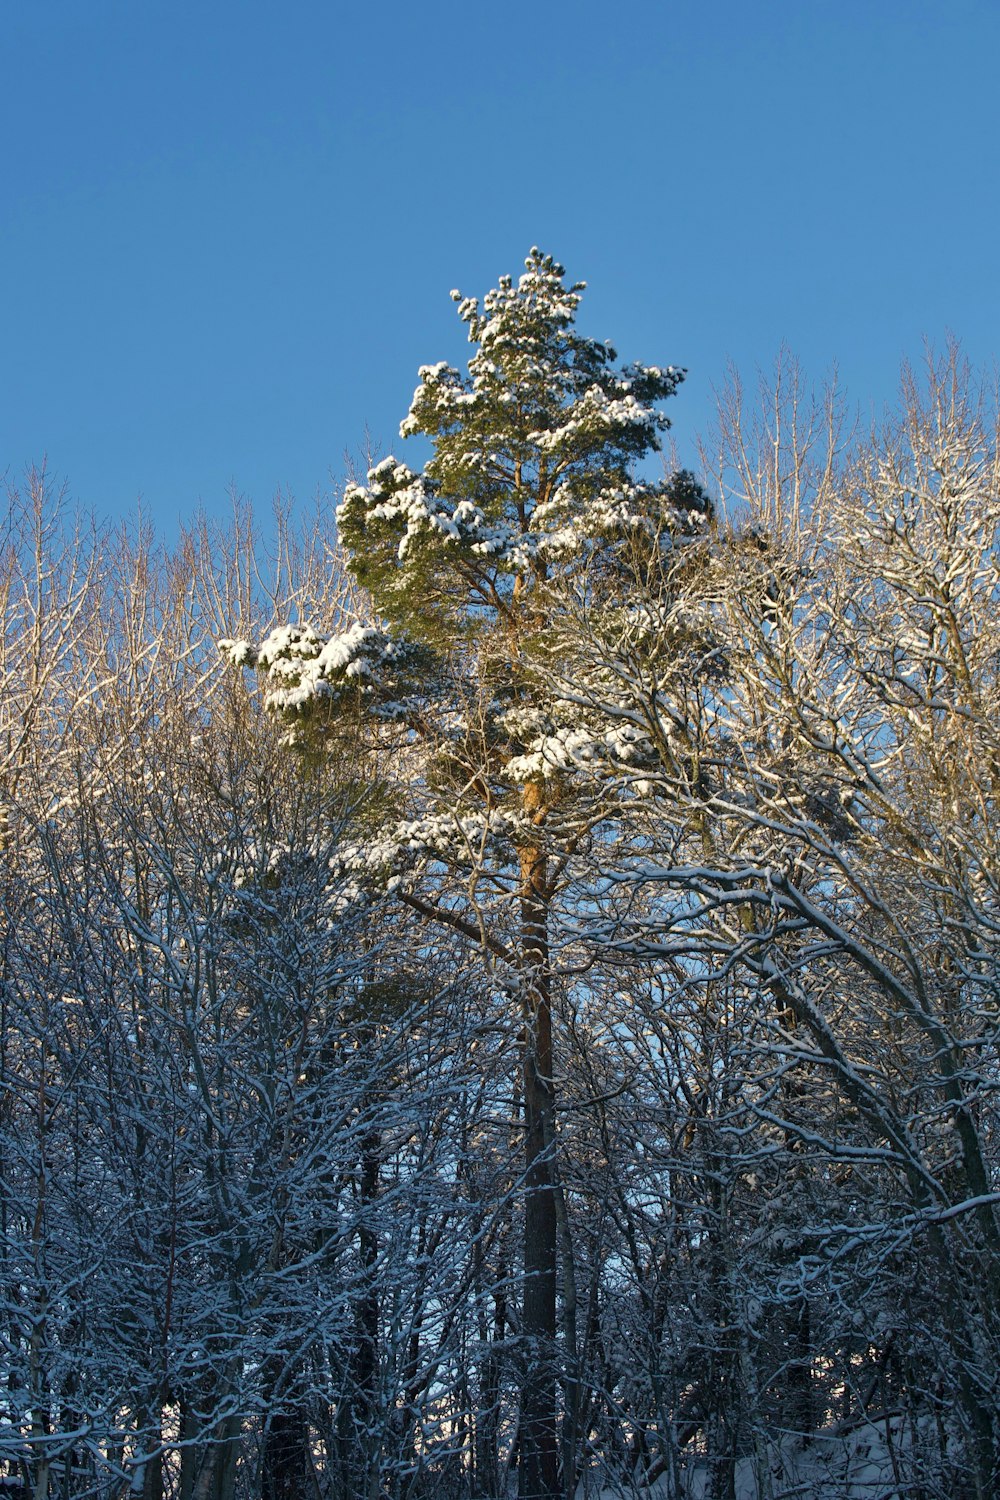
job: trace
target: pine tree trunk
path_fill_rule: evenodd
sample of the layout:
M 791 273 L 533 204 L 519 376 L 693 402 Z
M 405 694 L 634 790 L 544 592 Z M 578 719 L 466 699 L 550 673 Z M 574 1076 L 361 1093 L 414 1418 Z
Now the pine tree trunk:
M 305 1500 L 313 1490 L 308 1424 L 302 1410 L 295 1409 L 290 1411 L 277 1411 L 271 1414 L 265 1438 L 261 1469 L 261 1500 Z
M 523 1334 L 526 1350 L 521 1429 L 520 1500 L 555 1500 L 559 1493 L 556 1400 L 556 1299 L 557 1225 L 552 1158 L 546 1142 L 553 1139 L 554 1104 L 551 1005 L 547 921 L 546 862 L 544 853 L 534 846 L 520 850 L 522 959 L 524 963 L 522 1052 L 525 1120 L 525 1185 Z
M 181 1449 L 178 1500 L 193 1500 L 198 1462 L 198 1449 L 196 1445 L 196 1439 L 198 1435 L 198 1423 L 189 1399 L 182 1398 L 180 1410 L 180 1435 L 183 1445 Z
M 141 1496 L 143 1500 L 163 1500 L 164 1489 L 163 1456 L 162 1452 L 158 1452 L 145 1463 L 143 1470 Z M 146 1445 L 153 1445 L 153 1438 L 157 1447 L 162 1439 L 162 1413 L 158 1413 L 154 1422 L 153 1414 L 148 1411 L 138 1413 L 137 1426 L 144 1435 L 141 1441 Z M 67 1457 L 67 1473 L 72 1460 L 72 1452 Z
M 344 1497 L 367 1496 L 373 1485 L 373 1474 L 377 1465 L 377 1451 L 373 1448 L 372 1429 L 378 1415 L 376 1409 L 379 1360 L 379 1326 L 380 1298 L 378 1274 L 379 1239 L 371 1215 L 378 1198 L 381 1158 L 381 1135 L 376 1129 L 366 1133 L 361 1146 L 360 1197 L 362 1216 L 358 1229 L 358 1246 L 362 1277 L 355 1313 L 354 1348 L 345 1376 L 345 1385 L 337 1416 L 337 1447 L 340 1484 Z

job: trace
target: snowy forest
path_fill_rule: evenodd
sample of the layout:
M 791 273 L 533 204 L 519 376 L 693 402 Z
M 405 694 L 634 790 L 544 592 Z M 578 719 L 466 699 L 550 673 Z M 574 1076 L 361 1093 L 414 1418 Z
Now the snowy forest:
M 140 523 L 114 528 L 75 511 L 39 470 L 9 490 L 3 512 L 0 773 L 0 1494 L 59 1500 L 783 1500 L 988 1500 L 1000 1492 L 1000 452 L 996 395 L 951 347 L 904 376 L 894 409 L 860 422 L 835 389 L 813 393 L 789 356 L 750 388 L 729 377 L 696 472 L 671 461 L 667 428 L 684 399 L 683 370 L 631 363 L 577 329 L 583 287 L 535 249 L 483 299 L 452 294 L 471 346 L 468 367 L 423 366 L 394 455 L 371 453 L 331 507 L 192 523 L 170 547 Z

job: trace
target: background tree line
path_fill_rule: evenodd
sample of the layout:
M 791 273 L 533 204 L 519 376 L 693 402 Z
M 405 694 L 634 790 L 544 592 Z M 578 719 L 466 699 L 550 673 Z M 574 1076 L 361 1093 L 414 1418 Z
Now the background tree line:
M 648 477 L 683 371 L 628 364 L 575 329 L 581 291 L 551 258 L 532 250 L 524 275 L 458 307 L 474 349 L 467 371 L 425 366 L 402 434 L 422 434 L 432 456 L 421 470 L 384 458 L 329 516 L 277 518 L 264 547 L 243 510 L 227 532 L 197 523 L 171 552 L 145 532 L 103 530 L 52 495 L 42 474 L 9 492 L 2 543 L 0 1093 L 0 1484 L 34 1495 L 349 1500 L 626 1495 L 846 1495 L 862 1432 L 878 1449 L 880 1494 L 990 1497 L 1000 1463 L 1000 1245 L 997 1125 L 1000 707 L 998 410 L 953 352 L 904 383 L 899 411 L 865 434 L 848 427 L 836 395 L 810 398 L 790 361 L 749 397 L 732 381 L 699 480 L 681 470 Z

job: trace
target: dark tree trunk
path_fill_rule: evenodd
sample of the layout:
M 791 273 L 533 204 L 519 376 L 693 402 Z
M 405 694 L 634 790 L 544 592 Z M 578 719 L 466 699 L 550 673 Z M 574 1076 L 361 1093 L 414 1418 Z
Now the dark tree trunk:
M 308 1422 L 300 1410 L 275 1411 L 270 1418 L 264 1440 L 262 1460 L 261 1489 L 262 1500 L 305 1500 L 314 1489 L 309 1448 Z
M 343 1497 L 366 1496 L 370 1487 L 373 1456 L 370 1432 L 375 1416 L 379 1328 L 378 1235 L 370 1216 L 378 1197 L 381 1154 L 381 1135 L 374 1129 L 364 1136 L 361 1151 L 360 1193 L 361 1219 L 358 1231 L 358 1246 L 362 1272 L 361 1287 L 355 1313 L 354 1345 L 337 1421 L 337 1440 Z
M 552 1029 L 547 922 L 546 861 L 539 848 L 527 847 L 520 853 L 522 942 L 524 968 L 522 1053 L 525 1123 L 525 1196 L 523 1331 L 525 1358 L 521 1429 L 520 1500 L 552 1500 L 559 1495 L 558 1468 L 556 1331 L 557 1222 L 551 1149 L 554 1109 Z

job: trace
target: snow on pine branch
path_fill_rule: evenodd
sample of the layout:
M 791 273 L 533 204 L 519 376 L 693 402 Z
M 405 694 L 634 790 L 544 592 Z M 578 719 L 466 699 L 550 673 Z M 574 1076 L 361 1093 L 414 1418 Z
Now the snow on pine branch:
M 283 714 L 297 714 L 321 700 L 335 701 L 350 688 L 369 698 L 379 697 L 382 689 L 395 687 L 400 669 L 409 655 L 407 647 L 393 640 L 379 628 L 356 623 L 324 640 L 309 624 L 276 626 L 258 647 L 246 640 L 222 639 L 218 648 L 231 664 L 264 672 L 268 684 L 264 700 L 266 709 Z

